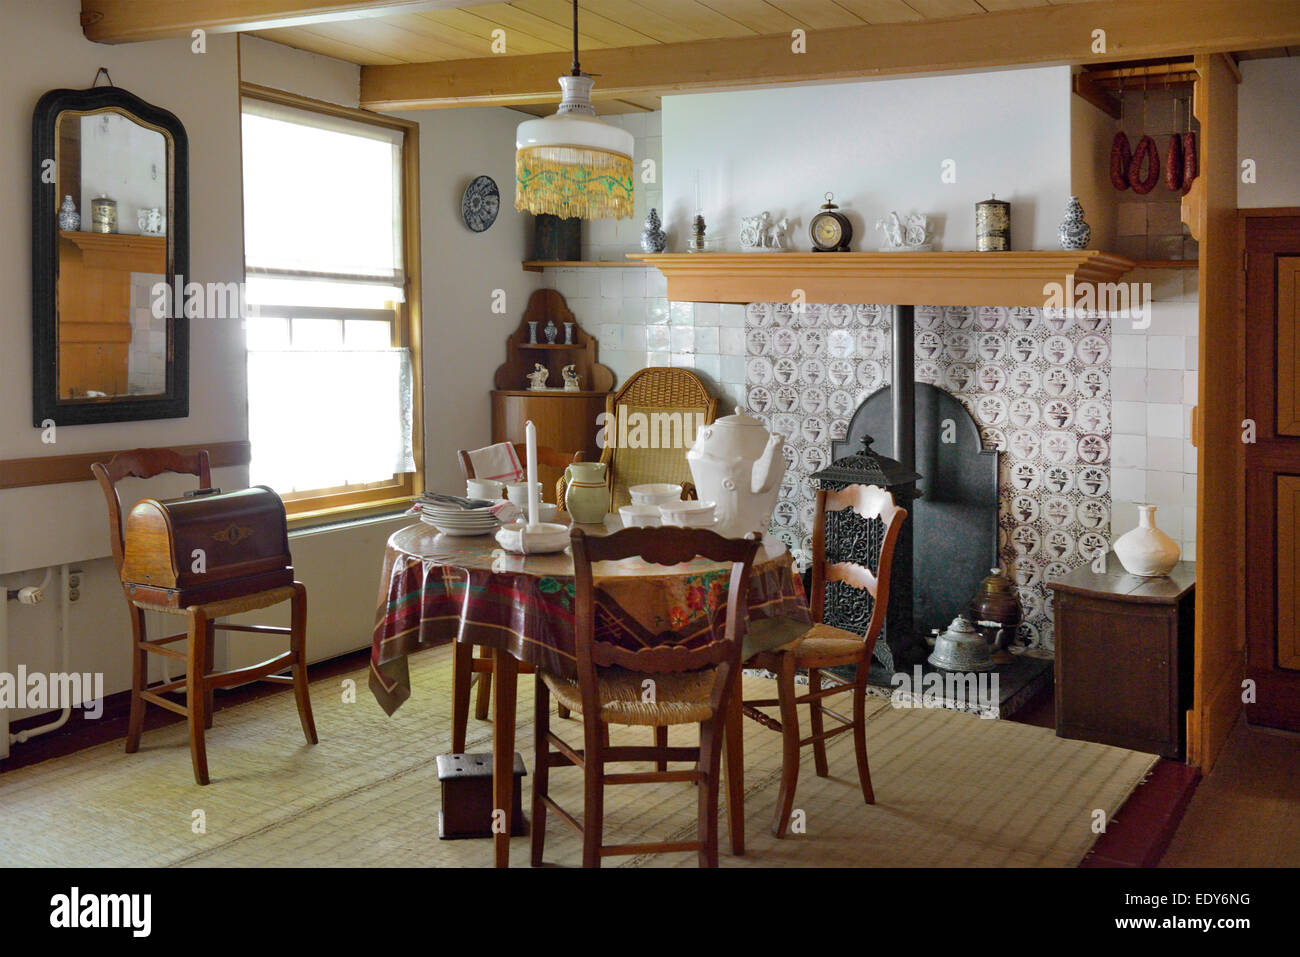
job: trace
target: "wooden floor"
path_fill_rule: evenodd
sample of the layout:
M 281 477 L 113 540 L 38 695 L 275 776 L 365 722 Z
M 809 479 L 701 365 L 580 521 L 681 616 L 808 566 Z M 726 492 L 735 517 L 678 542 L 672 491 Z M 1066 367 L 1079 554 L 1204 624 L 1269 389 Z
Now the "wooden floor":
M 1240 720 L 1211 773 L 1201 781 L 1160 865 L 1167 867 L 1295 867 L 1300 860 L 1300 735 L 1257 729 Z

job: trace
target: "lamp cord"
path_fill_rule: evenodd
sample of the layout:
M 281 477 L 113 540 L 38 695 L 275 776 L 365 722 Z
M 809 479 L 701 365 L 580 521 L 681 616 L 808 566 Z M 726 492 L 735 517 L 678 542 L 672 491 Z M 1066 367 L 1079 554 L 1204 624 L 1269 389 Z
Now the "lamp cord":
M 579 45 L 578 16 L 578 0 L 573 0 L 573 57 L 571 75 L 576 76 L 581 76 L 578 51 Z

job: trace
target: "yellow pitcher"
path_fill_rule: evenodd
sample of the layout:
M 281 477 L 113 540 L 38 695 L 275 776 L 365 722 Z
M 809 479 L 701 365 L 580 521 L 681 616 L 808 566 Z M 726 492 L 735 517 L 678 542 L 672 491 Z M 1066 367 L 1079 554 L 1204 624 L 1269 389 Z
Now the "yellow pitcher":
M 572 463 L 564 470 L 568 485 L 565 493 L 566 509 L 574 522 L 580 524 L 599 524 L 603 522 L 608 510 L 610 495 L 606 482 L 606 463 Z

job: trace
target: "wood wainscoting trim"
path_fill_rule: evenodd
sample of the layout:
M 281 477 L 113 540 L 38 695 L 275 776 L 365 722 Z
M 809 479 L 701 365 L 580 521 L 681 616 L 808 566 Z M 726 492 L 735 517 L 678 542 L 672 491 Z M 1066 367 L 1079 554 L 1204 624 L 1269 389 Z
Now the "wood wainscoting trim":
M 93 463 L 107 460 L 122 450 L 107 451 L 54 456 L 0 460 L 0 490 L 34 486 L 94 481 L 90 468 Z M 212 468 L 247 465 L 251 460 L 251 444 L 245 440 L 226 442 L 188 445 L 175 447 L 182 454 L 204 449 L 208 450 Z

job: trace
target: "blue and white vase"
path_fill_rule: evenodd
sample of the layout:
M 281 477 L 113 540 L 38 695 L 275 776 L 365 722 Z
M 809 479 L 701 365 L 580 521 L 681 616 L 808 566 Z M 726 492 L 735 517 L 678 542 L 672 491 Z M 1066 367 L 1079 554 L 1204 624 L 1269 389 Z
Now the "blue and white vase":
M 1076 196 L 1071 196 L 1067 205 L 1066 216 L 1059 228 L 1059 241 L 1063 250 L 1082 250 L 1087 248 L 1091 238 L 1091 228 L 1084 219 L 1084 211 Z
M 651 208 L 646 218 L 643 230 L 641 234 L 640 243 L 642 250 L 647 253 L 663 253 L 666 247 L 666 233 L 661 227 L 661 220 L 656 208 Z
M 61 231 L 79 231 L 81 219 L 71 196 L 67 194 L 58 212 L 58 226 Z

